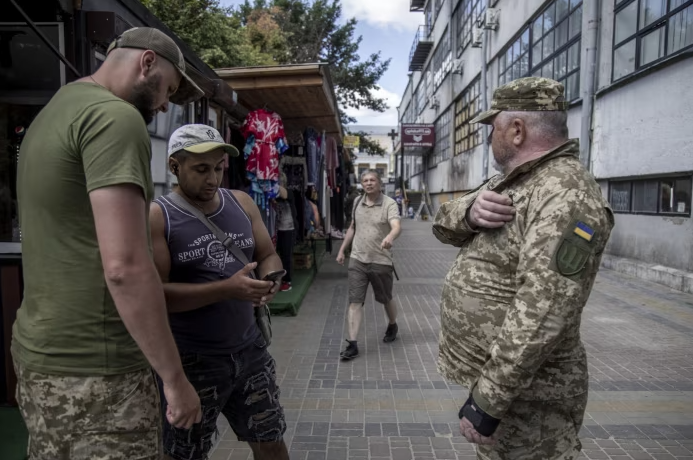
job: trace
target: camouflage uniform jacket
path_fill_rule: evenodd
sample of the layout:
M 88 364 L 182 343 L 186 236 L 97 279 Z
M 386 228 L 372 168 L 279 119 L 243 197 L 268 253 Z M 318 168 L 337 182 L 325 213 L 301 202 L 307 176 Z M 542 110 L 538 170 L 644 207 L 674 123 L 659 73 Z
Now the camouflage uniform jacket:
M 588 375 L 585 350 L 580 338 L 581 315 L 600 265 L 601 256 L 614 224 L 613 214 L 593 177 L 578 161 L 579 146 L 577 140 L 570 140 L 540 158 L 521 165 L 506 176 L 494 176 L 479 188 L 460 198 L 442 205 L 435 218 L 433 233 L 441 242 L 462 248 L 446 277 L 442 297 L 438 369 L 444 377 L 469 388 L 479 408 L 500 419 L 514 400 L 558 400 L 584 394 L 588 389 Z M 489 190 L 511 197 L 516 213 L 514 219 L 501 228 L 472 230 L 466 220 L 466 213 L 482 190 Z

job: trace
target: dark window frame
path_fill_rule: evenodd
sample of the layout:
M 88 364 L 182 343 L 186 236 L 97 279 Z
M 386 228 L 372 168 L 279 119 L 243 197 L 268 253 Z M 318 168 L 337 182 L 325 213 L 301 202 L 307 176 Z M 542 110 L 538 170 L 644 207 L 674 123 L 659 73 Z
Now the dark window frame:
M 612 34 L 612 60 L 611 79 L 612 83 L 625 79 L 643 70 L 657 65 L 671 57 L 682 53 L 693 48 L 693 43 L 678 50 L 672 53 L 668 53 L 669 47 L 669 33 L 670 19 L 674 16 L 690 7 L 693 7 L 693 0 L 685 0 L 678 6 L 672 10 L 671 5 L 672 0 L 666 0 L 666 11 L 662 16 L 651 23 L 641 28 L 640 26 L 641 18 L 641 2 L 644 0 L 614 0 L 614 25 Z M 642 42 L 645 37 L 654 32 L 660 28 L 664 28 L 664 50 L 662 56 L 652 61 L 645 64 L 641 64 L 641 60 Z M 616 25 L 617 15 L 634 3 L 636 4 L 635 33 L 628 36 L 617 43 L 616 40 L 616 33 L 617 29 Z M 616 50 L 628 45 L 633 40 L 635 40 L 634 63 L 633 71 L 624 74 L 615 79 L 615 72 L 616 68 L 615 63 Z
M 693 176 L 688 175 L 682 175 L 662 176 L 632 179 L 622 180 L 610 180 L 608 186 L 608 200 L 610 205 L 612 205 L 612 195 L 615 184 L 629 184 L 629 196 L 628 211 L 618 210 L 614 209 L 614 213 L 619 214 L 645 215 L 679 217 L 691 218 L 691 206 L 693 199 Z M 686 205 L 687 212 L 682 213 L 661 211 L 662 187 L 662 182 L 675 181 L 678 180 L 685 180 L 689 181 L 688 194 L 688 201 Z M 634 211 L 634 184 L 642 182 L 650 182 L 657 181 L 657 211 Z
M 482 129 L 481 124 L 471 124 L 468 122 L 481 112 L 481 94 L 480 77 L 475 78 L 460 95 L 452 106 L 452 110 L 454 111 L 453 124 L 454 135 L 453 154 L 455 156 L 471 151 L 484 142 L 481 136 Z M 469 142 L 468 147 L 463 149 L 463 143 L 468 140 Z M 474 103 L 477 109 L 472 112 L 470 109 Z M 469 95 L 475 93 L 473 97 Z
M 452 119 L 453 107 L 451 106 L 442 113 L 434 123 L 435 129 L 435 137 L 436 141 L 427 161 L 428 170 L 447 160 L 451 157 L 450 153 L 451 149 L 450 134 L 450 127 L 452 123 Z
M 580 22 L 580 31 L 571 38 L 569 25 L 572 16 L 583 8 L 583 0 L 569 0 L 568 8 L 563 18 L 556 22 L 554 13 L 553 24 L 544 31 L 543 24 L 543 15 L 553 7 L 554 11 L 558 1 L 554 0 L 547 5 L 531 18 L 527 26 L 523 27 L 511 42 L 498 56 L 498 84 L 501 85 L 518 78 L 535 75 L 537 71 L 541 71 L 545 66 L 559 58 L 562 53 L 566 53 L 566 69 L 569 64 L 569 51 L 574 45 L 577 49 L 577 66 L 573 69 L 568 71 L 557 80 L 563 83 L 567 93 L 569 89 L 567 85 L 570 77 L 577 76 L 575 90 L 575 94 L 566 94 L 568 102 L 574 102 L 580 98 L 580 68 L 582 31 Z M 535 63 L 535 56 L 534 47 L 548 36 L 555 37 L 556 32 L 563 26 L 568 26 L 568 40 L 556 49 L 554 40 L 554 49 L 546 56 L 542 55 L 542 59 Z M 535 22 L 542 19 L 542 28 L 541 37 L 535 37 Z M 507 55 L 509 51 L 515 49 L 520 52 L 516 56 L 514 51 L 509 67 L 507 64 Z M 522 59 L 527 55 L 527 69 L 522 69 Z M 518 76 L 513 75 L 515 64 L 519 65 Z M 523 38 L 527 43 L 527 49 L 523 50 Z M 555 78 L 554 70 L 549 78 Z M 510 76 L 506 81 L 505 77 L 510 71 Z
M 456 52 L 456 56 L 459 58 L 466 48 L 471 44 L 474 26 L 483 15 L 486 9 L 486 0 L 461 0 L 458 4 L 456 9 L 453 14 L 455 30 L 454 36 Z
M 452 69 L 452 52 L 450 32 L 449 26 L 444 32 L 441 39 L 432 56 L 430 67 L 431 68 L 432 92 L 433 93 L 440 87 L 445 79 Z M 437 82 L 435 76 L 440 70 L 442 73 Z

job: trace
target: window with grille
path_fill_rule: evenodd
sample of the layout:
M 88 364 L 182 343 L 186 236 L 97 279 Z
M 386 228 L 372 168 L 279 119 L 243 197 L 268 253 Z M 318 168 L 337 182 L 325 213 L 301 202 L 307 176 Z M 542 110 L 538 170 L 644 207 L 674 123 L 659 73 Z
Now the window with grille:
M 448 109 L 441 115 L 435 123 L 435 139 L 436 139 L 433 151 L 429 158 L 428 167 L 431 168 L 442 162 L 450 158 L 450 136 L 451 114 L 451 109 Z
M 692 183 L 690 175 L 682 177 L 675 177 L 659 178 L 625 181 L 612 181 L 609 185 L 609 199 L 611 207 L 615 212 L 622 213 L 647 214 L 658 214 L 690 216 L 691 210 L 691 191 Z
M 531 25 L 521 33 L 518 39 L 509 46 L 499 58 L 499 85 L 530 75 L 541 76 L 559 81 L 564 84 L 566 100 L 571 101 L 580 98 L 580 82 L 579 78 L 582 17 L 582 0 L 555 0 L 531 20 Z
M 481 99 L 480 80 L 478 77 L 460 96 L 454 105 L 455 117 L 454 121 L 455 139 L 454 154 L 457 155 L 468 151 L 481 144 L 482 140 L 482 132 L 480 124 L 471 124 L 468 122 L 481 112 Z
M 679 53 L 693 46 L 693 0 L 616 0 L 614 19 L 614 42 L 612 80 L 615 81 L 627 76 L 640 69 L 654 65 L 665 58 Z
M 485 10 L 485 0 L 461 0 L 454 14 L 454 22 L 456 26 L 456 30 L 455 34 L 456 40 L 456 49 L 458 58 L 467 46 L 471 43 L 472 35 L 474 26 L 482 16 Z

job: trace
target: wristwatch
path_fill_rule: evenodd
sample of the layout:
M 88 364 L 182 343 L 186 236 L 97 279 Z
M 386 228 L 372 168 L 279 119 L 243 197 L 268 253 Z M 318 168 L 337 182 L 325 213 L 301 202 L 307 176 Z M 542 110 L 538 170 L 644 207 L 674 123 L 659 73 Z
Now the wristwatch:
M 478 407 L 473 398 L 471 392 L 467 400 L 460 410 L 458 415 L 460 419 L 465 418 L 470 421 L 477 432 L 483 436 L 488 437 L 492 436 L 501 422 L 501 420 L 491 416 Z

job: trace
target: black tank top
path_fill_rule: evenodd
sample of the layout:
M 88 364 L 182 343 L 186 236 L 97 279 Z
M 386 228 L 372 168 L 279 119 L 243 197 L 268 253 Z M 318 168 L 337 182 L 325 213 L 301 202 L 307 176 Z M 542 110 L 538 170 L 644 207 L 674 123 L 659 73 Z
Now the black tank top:
M 245 266 L 231 254 L 206 226 L 195 217 L 177 206 L 166 195 L 154 200 L 163 210 L 165 222 L 165 232 L 171 257 L 171 267 L 169 277 L 170 283 L 204 283 L 218 281 L 232 276 Z M 228 299 L 192 311 L 169 314 L 169 321 L 177 345 L 180 351 L 222 354 L 237 352 L 256 340 L 260 333 L 256 325 L 252 302 Z M 250 218 L 230 191 L 219 188 L 220 206 L 216 211 L 208 216 L 217 226 L 233 238 L 234 242 L 242 249 L 249 261 L 253 261 L 255 245 Z

